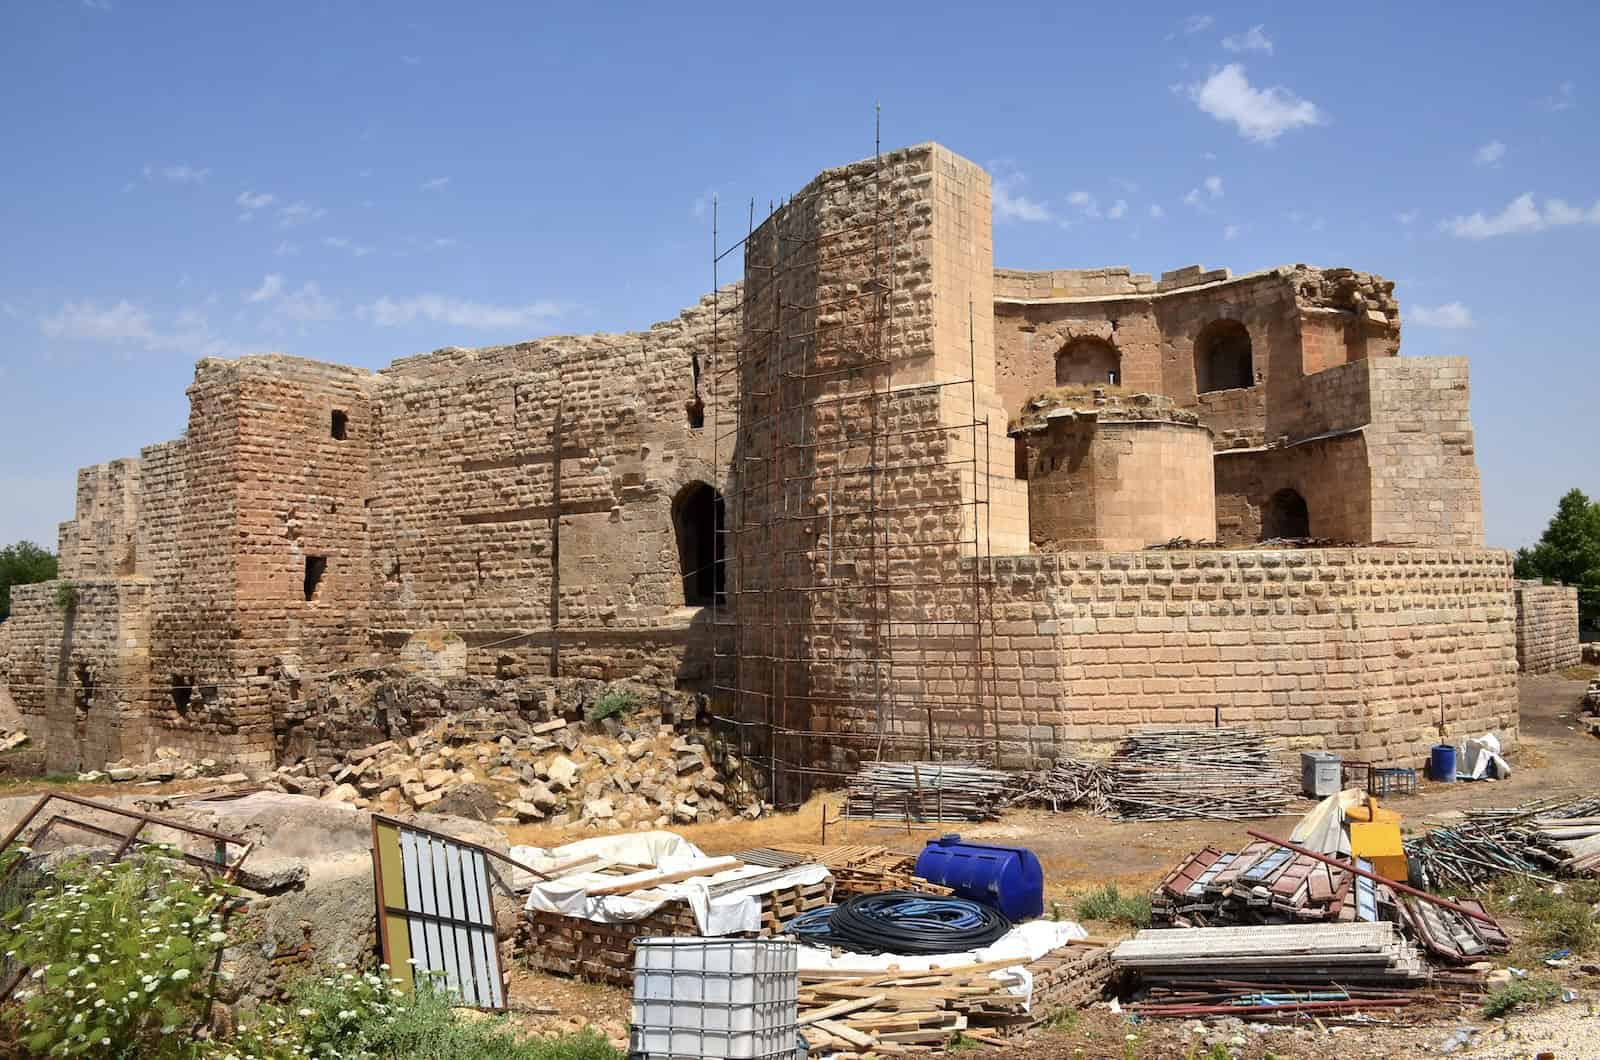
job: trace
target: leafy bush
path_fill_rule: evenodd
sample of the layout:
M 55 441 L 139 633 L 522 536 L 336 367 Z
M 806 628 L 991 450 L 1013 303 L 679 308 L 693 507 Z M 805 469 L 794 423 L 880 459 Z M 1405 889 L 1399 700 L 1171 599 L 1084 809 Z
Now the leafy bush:
M 5 621 L 10 614 L 11 587 L 52 580 L 58 576 L 58 564 L 56 555 L 28 541 L 22 541 L 0 549 L 0 621 Z
M 632 693 L 622 689 L 613 688 L 607 691 L 586 713 L 587 721 L 595 722 L 612 717 L 629 715 L 638 707 L 638 700 Z
M 332 1060 L 395 1060 L 416 1057 L 446 1060 L 623 1060 L 623 1055 L 592 1029 L 554 1039 L 521 1037 L 505 1017 L 462 1018 L 452 1009 L 446 994 L 423 985 L 414 993 L 405 992 L 393 981 L 374 973 L 359 975 L 348 973 L 302 983 L 291 1011 L 267 1012 L 225 1049 L 218 1050 L 213 1060 L 278 1060 L 289 1057 L 325 1058 Z
M 76 585 L 70 581 L 61 581 L 56 587 L 56 602 L 59 609 L 64 613 L 70 612 L 77 607 L 79 600 L 79 595 Z
M 1561 985 L 1552 979 L 1540 978 L 1516 979 L 1491 993 L 1482 1008 L 1483 1015 L 1488 1018 L 1498 1017 L 1521 1007 L 1535 1007 L 1553 1002 L 1561 996 Z
M 55 873 L 55 883 L 6 915 L 8 959 L 33 970 L 16 998 L 23 1003 L 17 1030 L 28 1051 L 34 1055 L 157 1058 L 194 1057 L 199 1046 L 189 1031 L 209 1015 L 206 993 L 210 965 L 226 940 L 219 908 L 228 895 L 223 887 L 201 887 L 177 872 L 174 860 L 155 849 L 138 857 L 115 863 L 69 865 Z
M 1086 893 L 1078 898 L 1075 905 L 1077 916 L 1081 919 L 1124 924 L 1140 928 L 1149 927 L 1152 918 L 1151 903 L 1148 895 L 1142 894 L 1123 896 L 1116 884 L 1109 884 Z

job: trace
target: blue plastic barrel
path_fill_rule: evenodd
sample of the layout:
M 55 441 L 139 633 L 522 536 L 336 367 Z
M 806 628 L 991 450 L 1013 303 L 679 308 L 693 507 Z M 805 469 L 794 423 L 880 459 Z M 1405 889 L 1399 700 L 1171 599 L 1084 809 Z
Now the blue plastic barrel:
M 1437 782 L 1452 783 L 1456 781 L 1456 749 L 1453 745 L 1439 744 L 1431 748 L 1429 771 L 1430 778 Z
M 1013 922 L 1039 916 L 1043 913 L 1043 872 L 1037 857 L 1027 848 L 964 842 L 958 834 L 948 834 L 938 839 L 930 840 L 916 861 L 915 874 L 931 883 L 951 888 L 958 896 L 981 902 L 997 909 Z

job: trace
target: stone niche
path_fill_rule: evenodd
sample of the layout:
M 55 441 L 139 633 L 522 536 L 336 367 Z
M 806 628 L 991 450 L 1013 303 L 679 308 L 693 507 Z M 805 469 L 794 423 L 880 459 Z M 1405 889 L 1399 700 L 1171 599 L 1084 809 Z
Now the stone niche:
M 1123 395 L 1109 388 L 1088 389 L 1069 388 L 1047 393 L 1025 403 L 1020 420 L 1013 425 L 1018 476 L 1027 480 L 1031 544 L 1040 551 L 1135 550 L 1181 538 L 1197 541 L 1212 541 L 1217 533 L 1212 435 L 1193 413 L 1176 408 L 1170 399 L 1148 394 Z

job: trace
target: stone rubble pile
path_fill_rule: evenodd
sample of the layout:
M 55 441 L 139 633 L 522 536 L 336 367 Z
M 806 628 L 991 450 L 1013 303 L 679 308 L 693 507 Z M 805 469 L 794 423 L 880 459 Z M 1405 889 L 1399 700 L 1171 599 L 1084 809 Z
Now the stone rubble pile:
M 609 830 L 714 822 L 741 815 L 753 818 L 764 812 L 758 797 L 737 785 L 733 788 L 720 779 L 699 733 L 682 734 L 670 725 L 609 721 L 601 723 L 554 719 L 534 724 L 513 715 L 482 713 L 444 719 L 416 734 L 344 752 L 320 771 L 309 761 L 279 768 L 264 780 L 270 786 L 378 812 L 413 810 L 452 814 L 504 825 L 535 822 Z
M 137 763 L 124 759 L 110 764 L 105 768 L 79 773 L 76 779 L 82 783 L 132 783 L 153 784 L 211 778 L 222 784 L 244 783 L 250 779 L 246 773 L 222 772 L 222 766 L 214 759 L 206 758 L 191 762 L 180 750 L 169 747 L 158 747 L 151 762 Z

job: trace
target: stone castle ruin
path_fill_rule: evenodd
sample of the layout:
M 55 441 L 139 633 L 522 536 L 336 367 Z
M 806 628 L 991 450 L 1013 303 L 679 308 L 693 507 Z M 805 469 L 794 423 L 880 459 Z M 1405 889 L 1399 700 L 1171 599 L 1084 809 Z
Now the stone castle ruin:
M 61 581 L 14 591 L 9 687 L 52 768 L 85 768 L 167 747 L 259 767 L 275 762 L 315 680 L 369 666 L 529 685 L 577 677 L 701 692 L 728 738 L 767 773 L 780 802 L 871 757 L 975 756 L 1007 765 L 1034 764 L 1148 724 L 1237 723 L 1381 762 L 1414 761 L 1441 731 L 1516 733 L 1517 621 L 1509 554 L 1485 548 L 1464 359 L 1400 357 L 1400 313 L 1391 282 L 1355 271 L 1293 265 L 1240 276 L 1191 266 L 1153 279 L 1121 268 L 1024 272 L 994 268 L 989 175 L 942 147 L 928 143 L 822 173 L 743 239 L 744 277 L 644 333 L 547 338 L 505 347 L 439 350 L 371 372 L 276 355 L 198 363 L 184 437 L 79 473 L 75 518 L 61 526 Z

